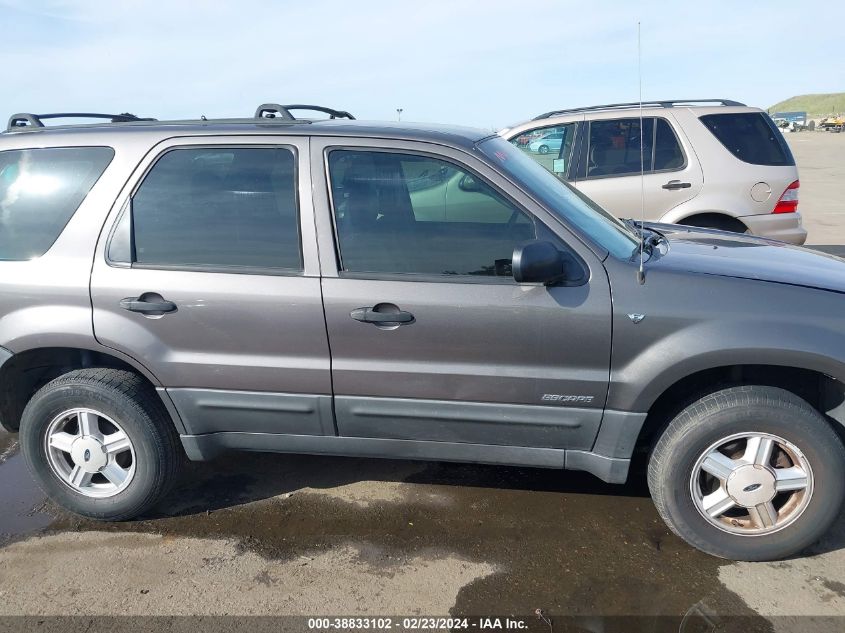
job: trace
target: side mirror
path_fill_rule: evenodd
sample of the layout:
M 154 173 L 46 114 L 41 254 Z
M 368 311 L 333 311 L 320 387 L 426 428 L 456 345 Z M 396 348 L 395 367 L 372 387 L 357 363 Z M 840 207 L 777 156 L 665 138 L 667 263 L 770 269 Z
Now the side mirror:
M 542 283 L 548 285 L 565 279 L 565 265 L 562 253 L 549 241 L 533 240 L 516 247 L 513 253 L 512 264 L 512 273 L 515 280 L 519 283 Z
M 475 178 L 468 174 L 464 174 L 460 179 L 458 185 L 459 189 L 466 192 L 486 193 L 485 189 Z

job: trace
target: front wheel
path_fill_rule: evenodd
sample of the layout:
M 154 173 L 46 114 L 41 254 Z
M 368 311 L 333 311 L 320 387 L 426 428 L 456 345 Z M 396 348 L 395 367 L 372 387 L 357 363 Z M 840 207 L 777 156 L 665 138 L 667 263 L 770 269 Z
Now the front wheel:
M 845 448 L 836 432 L 821 415 L 800 398 L 783 389 L 761 386 L 746 386 L 721 390 L 696 401 L 673 419 L 654 447 L 648 467 L 648 484 L 658 512 L 672 530 L 691 545 L 711 554 L 728 559 L 756 561 L 780 559 L 795 553 L 816 541 L 837 518 L 845 496 Z
M 127 371 L 103 368 L 72 371 L 48 383 L 35 394 L 25 408 L 20 425 L 21 446 L 27 463 L 33 475 L 51 499 L 72 512 L 99 520 L 123 520 L 132 518 L 150 509 L 166 492 L 174 481 L 183 458 L 176 431 L 156 393 L 140 376 Z
M 541 154 L 548 154 L 550 150 L 548 146 L 544 145 L 542 145 L 538 148 L 538 152 Z

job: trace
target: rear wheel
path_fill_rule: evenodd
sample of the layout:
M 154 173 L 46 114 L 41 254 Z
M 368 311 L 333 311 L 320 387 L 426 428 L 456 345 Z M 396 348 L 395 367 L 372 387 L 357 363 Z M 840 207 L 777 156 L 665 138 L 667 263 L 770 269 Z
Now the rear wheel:
M 776 560 L 793 554 L 817 540 L 836 519 L 845 497 L 845 450 L 838 435 L 820 414 L 794 394 L 774 387 L 748 386 L 722 390 L 693 403 L 673 419 L 653 449 L 648 468 L 648 485 L 659 513 L 673 531 L 690 544 L 715 556 L 738 560 Z
M 20 427 L 21 446 L 30 470 L 46 493 L 60 505 L 77 514 L 100 520 L 123 520 L 132 518 L 148 510 L 165 494 L 176 477 L 183 458 L 176 430 L 154 390 L 139 376 L 128 371 L 109 369 L 84 369 L 71 372 L 53 380 L 36 393 L 25 408 Z

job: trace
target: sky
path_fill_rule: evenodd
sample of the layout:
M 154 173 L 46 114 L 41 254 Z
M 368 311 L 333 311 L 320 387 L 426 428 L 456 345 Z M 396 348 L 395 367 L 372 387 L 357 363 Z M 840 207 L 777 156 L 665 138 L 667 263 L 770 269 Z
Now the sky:
M 395 119 L 401 106 L 403 120 L 451 123 L 498 129 L 552 109 L 638 100 L 637 23 L 642 23 L 642 98 L 729 98 L 764 108 L 795 94 L 845 91 L 845 41 L 841 21 L 822 18 L 837 3 L 808 1 L 576 2 L 541 0 L 391 0 L 219 1 L 141 0 L 0 0 L 0 68 L 4 68 L 0 101 L 9 115 L 19 112 L 99 111 L 168 118 L 251 116 L 260 103 L 315 103 L 348 110 L 361 119 Z

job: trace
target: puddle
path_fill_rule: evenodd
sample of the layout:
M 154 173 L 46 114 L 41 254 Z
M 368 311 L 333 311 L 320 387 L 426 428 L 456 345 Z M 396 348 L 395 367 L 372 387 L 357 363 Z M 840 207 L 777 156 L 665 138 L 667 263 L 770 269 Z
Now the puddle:
M 46 527 L 53 521 L 54 517 L 44 511 L 45 496 L 29 474 L 23 457 L 18 450 L 17 435 L 2 433 L 0 437 L 0 509 L 0 545 L 14 539 L 37 531 Z
M 16 453 L 18 448 L 17 435 L 8 433 L 0 429 L 0 464 L 2 464 L 7 458 Z
M 269 560 L 289 561 L 302 556 L 313 556 L 359 542 L 359 561 L 373 568 L 395 569 L 396 565 L 438 552 L 493 565 L 498 571 L 465 585 L 459 592 L 451 614 L 529 614 L 540 608 L 552 616 L 608 617 L 638 615 L 643 626 L 626 623 L 626 630 L 662 630 L 658 621 L 674 627 L 689 611 L 738 616 L 742 630 L 768 630 L 768 624 L 719 581 L 719 568 L 729 563 L 696 552 L 670 533 L 656 514 L 642 482 L 623 486 L 606 485 L 585 474 L 547 470 L 335 458 L 254 454 L 229 456 L 212 463 L 192 465 L 190 473 L 154 518 L 122 524 L 92 522 L 62 514 L 49 531 L 103 531 L 159 534 L 167 538 L 186 537 L 234 540 L 239 551 L 256 553 Z M 389 483 L 389 496 L 366 493 L 366 488 L 382 486 L 382 482 Z M 733 630 L 723 623 L 721 630 Z

